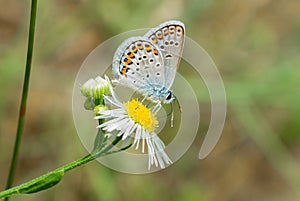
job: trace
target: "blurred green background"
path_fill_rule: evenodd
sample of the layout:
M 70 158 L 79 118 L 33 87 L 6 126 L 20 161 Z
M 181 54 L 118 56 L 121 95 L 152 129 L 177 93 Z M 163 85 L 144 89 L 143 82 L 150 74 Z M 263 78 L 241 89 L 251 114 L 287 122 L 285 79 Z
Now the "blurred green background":
M 293 200 L 300 200 L 300 89 L 300 18 L 299 13 L 300 1 L 296 0 L 248 0 L 206 1 L 188 0 L 184 1 L 160 0 L 145 1 L 133 0 L 124 1 L 118 0 L 101 1 L 93 0 L 57 0 L 53 1 L 39 1 L 36 28 L 35 46 L 25 129 L 22 143 L 15 184 L 19 184 L 87 154 L 76 133 L 73 122 L 71 109 L 73 84 L 76 74 L 85 58 L 97 45 L 115 35 L 134 29 L 152 27 L 168 19 L 179 19 L 185 23 L 187 35 L 200 44 L 213 58 L 221 73 L 226 89 L 228 104 L 228 111 L 224 131 L 220 140 L 213 152 L 204 160 L 198 160 L 198 153 L 210 120 L 210 104 L 207 92 L 199 95 L 201 114 L 200 130 L 192 146 L 182 158 L 169 168 L 150 175 L 129 175 L 116 172 L 94 162 L 68 173 L 60 184 L 49 190 L 30 195 L 16 195 L 10 200 L 59 200 L 87 201 L 102 200 L 140 200 L 235 201 L 266 200 L 270 201 Z M 0 0 L 0 47 L 0 188 L 4 190 L 14 143 L 25 62 L 29 19 L 30 1 Z

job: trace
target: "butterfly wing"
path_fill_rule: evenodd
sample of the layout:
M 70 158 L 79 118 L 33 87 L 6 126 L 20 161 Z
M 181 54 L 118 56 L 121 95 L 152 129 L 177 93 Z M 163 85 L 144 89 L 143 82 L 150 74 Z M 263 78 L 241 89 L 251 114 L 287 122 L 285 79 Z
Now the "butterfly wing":
M 145 37 L 149 38 L 157 47 L 162 53 L 163 57 L 165 82 L 164 86 L 168 89 L 170 88 L 175 78 L 176 72 L 179 65 L 180 60 L 182 53 L 184 43 L 185 29 L 184 24 L 179 21 L 171 20 L 173 21 L 168 21 L 161 24 L 155 28 L 151 29 L 150 31 L 145 34 Z
M 151 96 L 153 92 L 152 90 L 155 85 L 161 86 L 165 85 L 164 79 L 165 75 L 164 74 L 163 57 L 161 53 L 153 43 L 148 38 L 142 37 L 133 37 L 124 41 L 118 48 L 114 56 L 112 70 L 115 78 L 120 84 L 128 86 L 136 90 Z

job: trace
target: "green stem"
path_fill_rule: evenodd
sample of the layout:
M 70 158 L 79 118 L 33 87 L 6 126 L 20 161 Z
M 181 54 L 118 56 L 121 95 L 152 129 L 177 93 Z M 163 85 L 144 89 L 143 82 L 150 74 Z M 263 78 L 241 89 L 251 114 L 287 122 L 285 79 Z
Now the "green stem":
M 107 155 L 107 152 L 119 142 L 122 138 L 123 137 L 119 136 L 115 138 L 112 143 L 106 146 L 102 149 L 101 150 L 100 152 L 93 154 L 95 158 L 97 158 L 101 156 L 102 155 Z
M 109 153 L 108 151 L 121 140 L 121 137 L 116 137 L 111 144 L 106 145 L 102 149 L 97 152 L 92 153 L 85 156 L 77 160 L 63 166 L 55 170 L 41 176 L 32 180 L 15 187 L 8 189 L 4 191 L 0 192 L 0 199 L 3 198 L 10 196 L 14 194 L 25 194 L 39 192 L 39 191 L 47 189 L 57 184 L 61 180 L 65 173 L 75 168 L 85 164 L 99 157 L 107 155 L 113 153 L 113 152 Z
M 24 122 L 26 110 L 26 105 L 27 101 L 29 84 L 31 67 L 33 50 L 34 38 L 35 25 L 36 17 L 37 4 L 37 0 L 32 0 L 31 5 L 31 12 L 29 29 L 28 44 L 26 63 L 25 73 L 23 85 L 22 96 L 19 113 L 18 125 L 16 135 L 12 160 L 11 162 L 9 176 L 8 176 L 6 188 L 10 188 L 12 185 L 15 173 L 17 161 L 18 159 L 19 149 L 24 126 Z

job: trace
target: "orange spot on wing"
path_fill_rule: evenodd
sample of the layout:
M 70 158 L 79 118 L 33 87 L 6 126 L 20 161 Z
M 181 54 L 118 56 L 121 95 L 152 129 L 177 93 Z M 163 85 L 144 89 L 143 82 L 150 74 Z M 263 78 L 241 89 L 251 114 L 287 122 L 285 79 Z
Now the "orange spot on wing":
M 144 48 L 143 45 L 141 45 L 137 46 L 138 49 L 141 50 Z
M 127 65 L 130 65 L 132 62 L 129 56 L 127 61 L 125 61 L 126 66 Z
M 128 54 L 129 59 L 130 58 L 134 58 L 135 56 L 133 52 L 131 50 L 130 54 Z
M 145 48 L 146 52 L 148 52 L 152 51 L 152 48 L 151 47 L 147 47 Z
M 123 66 L 122 72 L 121 72 L 123 76 L 124 74 L 126 77 L 126 73 L 128 72 L 128 67 L 126 65 L 124 68 Z
M 156 55 L 158 55 L 159 54 L 157 49 L 153 49 L 153 53 Z

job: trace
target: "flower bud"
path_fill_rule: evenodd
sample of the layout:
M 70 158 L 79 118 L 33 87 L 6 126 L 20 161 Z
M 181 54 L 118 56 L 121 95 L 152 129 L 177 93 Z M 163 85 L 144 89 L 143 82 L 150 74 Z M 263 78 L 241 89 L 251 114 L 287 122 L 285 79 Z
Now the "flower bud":
M 92 109 L 94 109 L 95 106 L 100 105 L 104 105 L 104 96 L 109 94 L 110 88 L 110 83 L 107 77 L 104 79 L 99 76 L 98 76 L 94 79 L 90 79 L 84 83 L 82 87 L 81 88 L 81 92 L 86 98 L 87 96 L 87 100 L 85 104 L 85 108 Z

